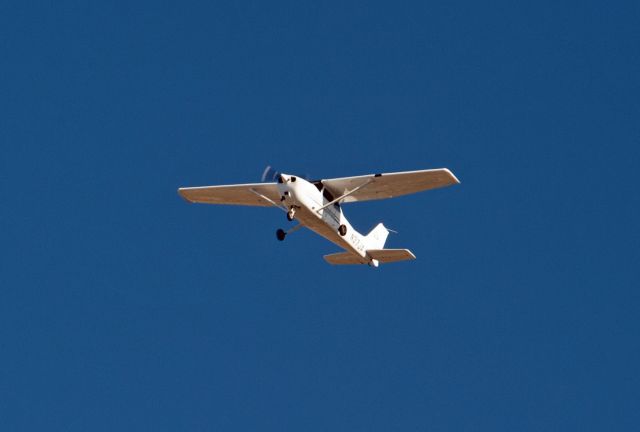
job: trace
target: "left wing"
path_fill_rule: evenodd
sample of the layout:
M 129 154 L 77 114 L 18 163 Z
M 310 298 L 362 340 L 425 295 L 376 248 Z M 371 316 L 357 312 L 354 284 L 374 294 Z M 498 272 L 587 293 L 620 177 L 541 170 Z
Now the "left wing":
M 322 184 L 336 197 L 342 196 L 357 188 L 357 191 L 345 197 L 341 202 L 345 203 L 389 198 L 452 185 L 460 183 L 450 170 L 446 168 L 436 169 L 390 173 L 374 174 L 350 177 L 322 180 Z
M 182 188 L 178 189 L 178 193 L 186 200 L 193 203 L 221 204 L 236 205 L 259 206 L 267 206 L 278 205 L 280 198 L 276 183 L 256 183 L 254 184 L 246 184 L 196 187 Z

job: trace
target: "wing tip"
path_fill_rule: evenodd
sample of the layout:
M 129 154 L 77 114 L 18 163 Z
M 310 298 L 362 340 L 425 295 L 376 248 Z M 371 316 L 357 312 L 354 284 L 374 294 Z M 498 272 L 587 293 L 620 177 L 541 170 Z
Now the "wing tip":
M 186 193 L 187 188 L 178 188 L 177 191 L 178 195 L 187 202 L 189 203 L 193 203 L 195 201 L 190 200 L 187 196 Z
M 443 168 L 444 171 L 448 173 L 448 174 L 451 178 L 453 180 L 453 184 L 460 184 L 461 182 L 453 173 L 450 169 L 446 168 Z

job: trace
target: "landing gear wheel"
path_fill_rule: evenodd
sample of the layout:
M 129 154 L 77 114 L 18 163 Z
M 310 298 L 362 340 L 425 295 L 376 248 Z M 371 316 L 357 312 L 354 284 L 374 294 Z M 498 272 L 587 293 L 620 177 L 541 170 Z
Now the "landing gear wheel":
M 288 221 L 293 221 L 295 213 L 295 209 L 291 208 L 287 213 L 287 217 Z
M 344 225 L 340 225 L 338 229 L 338 233 L 342 236 L 345 236 L 347 232 L 347 227 L 343 224 Z
M 279 241 L 283 241 L 284 240 L 286 236 L 286 232 L 282 229 L 278 229 L 276 232 L 276 236 Z

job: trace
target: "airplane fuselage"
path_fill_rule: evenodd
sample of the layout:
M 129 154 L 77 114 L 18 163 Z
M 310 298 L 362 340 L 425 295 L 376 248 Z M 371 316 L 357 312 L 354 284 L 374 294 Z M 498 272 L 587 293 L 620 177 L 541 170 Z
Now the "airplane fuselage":
M 320 183 L 318 187 L 314 184 L 302 178 L 290 175 L 281 174 L 278 186 L 282 204 L 289 209 L 293 209 L 294 217 L 299 223 L 344 249 L 361 257 L 363 263 L 378 264 L 372 262 L 371 258 L 367 256 L 365 238 L 353 228 L 344 215 L 341 207 L 338 203 L 330 204 L 335 198 Z

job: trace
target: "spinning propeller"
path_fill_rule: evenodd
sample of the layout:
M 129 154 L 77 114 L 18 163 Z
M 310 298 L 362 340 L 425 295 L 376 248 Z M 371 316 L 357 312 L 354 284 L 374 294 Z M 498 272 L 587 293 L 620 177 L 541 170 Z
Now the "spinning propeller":
M 273 169 L 269 164 L 264 170 L 262 175 L 261 178 L 261 182 L 279 182 L 279 178 L 282 173 Z M 296 176 L 306 180 L 309 181 L 309 176 L 307 175 L 304 175 L 300 176 Z

